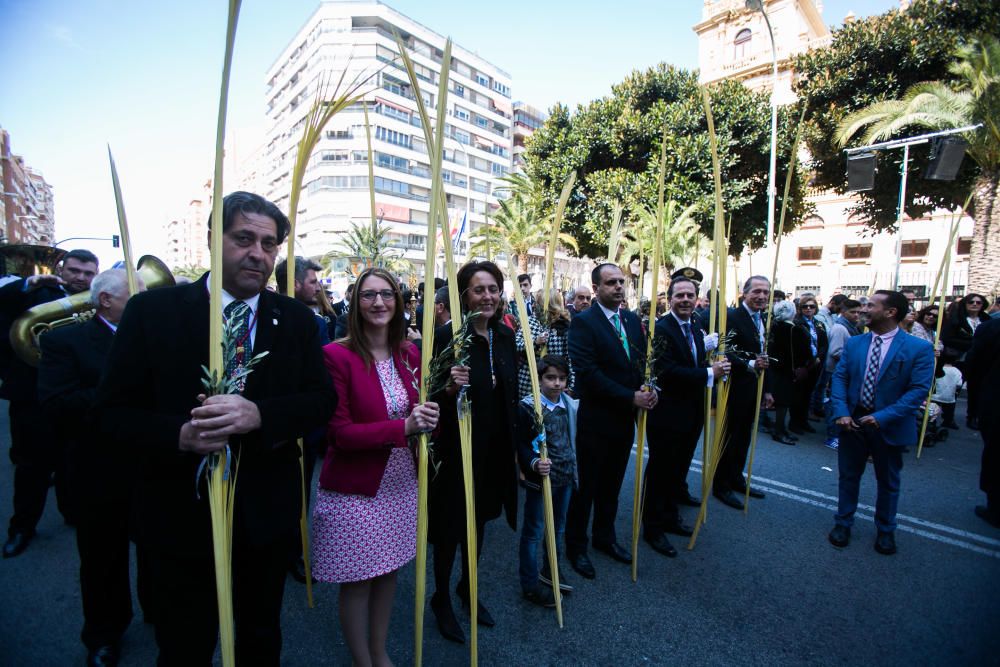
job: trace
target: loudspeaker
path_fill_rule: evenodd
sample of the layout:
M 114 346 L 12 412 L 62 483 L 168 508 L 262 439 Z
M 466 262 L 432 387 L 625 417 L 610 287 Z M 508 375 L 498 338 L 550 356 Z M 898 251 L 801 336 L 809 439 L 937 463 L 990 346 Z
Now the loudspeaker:
M 847 165 L 848 191 L 860 191 L 873 189 L 875 173 L 877 168 L 875 153 L 860 153 L 847 156 Z
M 964 157 L 968 142 L 961 138 L 956 136 L 937 137 L 932 141 L 930 155 L 930 162 L 924 175 L 925 179 L 951 181 L 955 179 Z

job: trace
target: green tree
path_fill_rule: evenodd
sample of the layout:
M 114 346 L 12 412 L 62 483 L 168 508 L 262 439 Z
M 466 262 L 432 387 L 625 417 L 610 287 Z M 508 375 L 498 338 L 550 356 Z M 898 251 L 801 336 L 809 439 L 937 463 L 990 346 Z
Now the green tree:
M 850 114 L 839 124 L 836 139 L 843 146 L 865 128 L 860 140 L 866 144 L 889 139 L 913 128 L 936 131 L 982 123 L 984 128 L 964 134 L 969 142 L 967 153 L 978 168 L 972 187 L 975 221 L 970 261 L 969 287 L 973 291 L 990 293 L 995 290 L 1000 274 L 1000 194 L 1000 125 L 1000 44 L 994 36 L 976 40 L 956 50 L 957 58 L 949 68 L 949 73 L 960 78 L 957 85 L 939 81 L 916 84 L 908 89 L 901 99 L 880 101 Z
M 549 206 L 558 196 L 560 186 L 570 171 L 577 170 L 580 179 L 567 208 L 564 229 L 578 239 L 582 252 L 595 257 L 605 256 L 613 204 L 620 201 L 626 210 L 625 233 L 636 223 L 638 210 L 655 208 L 661 140 L 666 127 L 667 154 L 666 197 L 687 205 L 698 204 L 694 220 L 705 234 L 711 234 L 713 186 L 708 131 L 697 74 L 662 64 L 642 72 L 635 72 L 613 88 L 610 95 L 578 108 L 573 114 L 563 105 L 554 106 L 547 122 L 529 139 L 526 172 L 544 186 L 544 199 Z M 768 95 L 753 92 L 734 80 L 711 85 L 711 100 L 719 144 L 727 215 L 732 215 L 731 250 L 734 255 L 763 244 L 767 215 L 767 184 L 770 132 L 770 111 Z M 797 113 L 790 107 L 779 110 L 778 184 L 784 181 Z M 787 228 L 793 228 L 809 211 L 804 199 L 804 179 L 797 174 L 790 199 Z
M 339 240 L 339 247 L 327 253 L 323 258 L 323 262 L 329 272 L 330 260 L 338 258 L 361 259 L 366 267 L 380 267 L 396 274 L 407 273 L 411 268 L 410 262 L 404 258 L 401 251 L 395 247 L 395 242 L 389 239 L 389 228 L 380 220 L 374 224 L 367 222 L 352 222 L 350 229 L 342 233 Z
M 478 238 L 470 246 L 470 255 L 486 256 L 499 250 L 509 251 L 517 264 L 520 273 L 527 273 L 529 253 L 532 248 L 545 247 L 551 235 L 552 215 L 545 208 L 535 184 L 531 179 L 518 175 L 507 178 L 509 197 L 500 200 L 499 208 L 491 218 L 490 225 L 478 228 Z M 571 235 L 561 231 L 559 238 L 561 243 L 575 250 L 579 249 L 576 239 Z
M 908 89 L 921 82 L 936 81 L 957 85 L 960 77 L 948 69 L 954 61 L 954 47 L 980 33 L 1000 35 L 1000 6 L 994 0 L 916 0 L 905 10 L 895 10 L 849 23 L 834 32 L 831 45 L 797 56 L 793 64 L 797 75 L 796 94 L 810 102 L 804 139 L 812 160 L 812 186 L 846 193 L 845 158 L 837 139 L 837 129 L 848 114 L 884 100 L 900 99 Z M 857 203 L 853 210 L 874 232 L 895 229 L 902 150 L 881 152 L 873 190 L 857 193 Z M 906 213 L 917 218 L 936 208 L 953 208 L 963 202 L 978 175 L 978 165 L 968 159 L 953 183 L 909 178 Z M 912 148 L 910 174 L 920 174 L 928 162 L 928 149 Z
M 197 280 L 209 270 L 204 267 L 192 265 L 179 266 L 172 269 L 172 273 L 175 278 L 182 277 L 195 281 Z

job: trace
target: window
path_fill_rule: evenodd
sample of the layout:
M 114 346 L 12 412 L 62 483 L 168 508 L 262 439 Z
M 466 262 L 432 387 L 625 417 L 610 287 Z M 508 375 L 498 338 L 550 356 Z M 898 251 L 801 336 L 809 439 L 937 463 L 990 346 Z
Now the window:
M 872 249 L 872 244 L 856 244 L 854 245 L 845 245 L 843 251 L 844 259 L 851 260 L 869 259 L 871 257 Z
M 462 84 L 455 83 L 454 86 L 453 91 L 457 96 L 461 97 L 465 97 L 465 88 Z
M 407 159 L 379 152 L 377 152 L 376 155 L 377 160 L 376 162 L 377 166 L 383 167 L 403 172 L 409 172 L 409 160 Z
M 739 60 L 750 54 L 750 44 L 752 36 L 751 30 L 747 28 L 744 28 L 737 33 L 734 42 L 734 59 Z
M 331 151 L 320 151 L 320 157 L 321 161 L 328 162 L 340 162 L 349 160 L 349 152 L 346 150 L 333 150 Z
M 471 135 L 467 132 L 453 128 L 452 137 L 461 143 L 466 145 L 470 144 L 471 140 Z
M 385 128 L 377 126 L 375 134 L 376 139 L 404 147 L 410 147 L 410 135 L 409 135 Z
M 865 296 L 869 293 L 870 286 L 866 285 L 844 285 L 840 287 L 841 293 L 846 295 L 849 297 L 854 298 L 858 296 Z
M 817 261 L 821 259 L 822 255 L 822 247 L 798 247 L 798 261 Z
M 465 121 L 470 121 L 470 112 L 463 108 L 456 105 L 454 115 L 458 118 Z
M 815 296 L 814 295 L 818 294 L 820 290 L 819 286 L 810 285 L 808 286 L 797 286 L 795 292 L 795 297 L 797 298 L 807 294 Z
M 957 242 L 955 253 L 958 255 L 968 255 L 971 253 L 972 237 L 960 237 Z
M 903 241 L 901 245 L 900 256 L 904 258 L 924 257 L 927 255 L 929 246 L 929 240 L 926 239 L 922 240 L 913 240 Z
M 478 83 L 483 86 L 489 88 L 490 84 L 490 78 L 480 73 L 477 73 L 475 78 Z
M 374 182 L 375 190 L 384 193 L 400 195 L 409 195 L 409 188 L 408 184 L 390 179 L 376 176 Z
M 901 285 L 898 289 L 898 291 L 903 293 L 908 292 L 913 292 L 916 300 L 922 300 L 927 298 L 927 289 L 926 285 Z
M 350 130 L 326 130 L 326 138 L 333 140 L 339 140 L 350 139 L 352 138 L 352 134 Z

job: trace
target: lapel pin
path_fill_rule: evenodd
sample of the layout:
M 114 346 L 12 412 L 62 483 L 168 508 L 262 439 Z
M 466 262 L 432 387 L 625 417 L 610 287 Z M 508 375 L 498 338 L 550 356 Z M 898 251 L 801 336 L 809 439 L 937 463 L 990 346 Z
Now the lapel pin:
M 273 318 L 272 321 L 273 325 L 276 326 L 278 325 L 278 321 L 277 318 Z

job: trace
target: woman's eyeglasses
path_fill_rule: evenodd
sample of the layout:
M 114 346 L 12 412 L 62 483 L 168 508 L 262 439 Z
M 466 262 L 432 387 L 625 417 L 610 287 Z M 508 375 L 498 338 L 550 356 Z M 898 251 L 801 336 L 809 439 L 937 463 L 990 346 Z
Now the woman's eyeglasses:
M 359 297 L 362 302 L 371 303 L 375 301 L 376 297 L 380 297 L 384 303 L 394 301 L 395 293 L 393 290 L 387 289 L 382 290 L 363 290 L 359 292 Z

